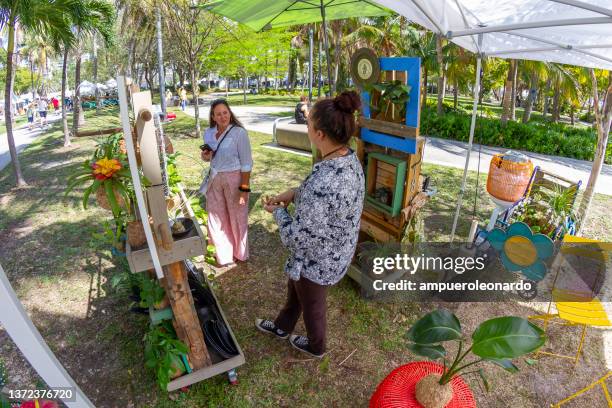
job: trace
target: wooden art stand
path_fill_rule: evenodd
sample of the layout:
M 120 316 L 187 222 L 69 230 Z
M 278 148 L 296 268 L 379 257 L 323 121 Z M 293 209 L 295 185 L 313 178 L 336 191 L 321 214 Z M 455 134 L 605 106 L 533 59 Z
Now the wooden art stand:
M 420 102 L 420 58 L 399 57 L 399 58 L 378 58 L 379 68 L 377 82 L 388 81 L 398 81 L 410 87 L 409 98 L 405 108 L 405 117 L 398 119 L 395 112 L 373 118 L 370 109 L 370 103 L 380 97 L 379 93 L 361 90 L 362 106 L 362 116 L 358 117 L 359 131 L 356 137 L 356 152 L 363 166 L 366 177 L 366 196 L 361 222 L 360 242 L 371 241 L 378 243 L 400 243 L 408 225 L 429 198 L 422 190 L 423 180 L 421 172 L 425 141 L 419 134 Z M 371 288 L 371 281 L 368 271 L 363 271 L 354 263 L 349 269 L 348 275 L 365 287 Z M 398 110 L 394 105 L 391 109 Z M 391 279 L 400 278 L 396 276 Z
M 133 115 L 135 122 L 133 127 L 129 120 L 126 88 L 120 85 L 119 90 L 121 115 L 129 162 L 141 219 L 152 221 L 144 225 L 147 244 L 142 248 L 132 248 L 126 243 L 126 255 L 131 272 L 135 273 L 154 270 L 169 299 L 173 316 L 173 322 L 178 338 L 189 347 L 188 360 L 193 371 L 168 383 L 168 391 L 175 390 L 223 372 L 230 371 L 245 362 L 244 356 L 224 316 L 225 324 L 238 351 L 238 355 L 223 361 L 215 355 L 211 355 L 206 346 L 203 330 L 196 312 L 184 261 L 189 258 L 204 255 L 206 250 L 206 239 L 182 189 L 179 193 L 184 215 L 192 219 L 195 228 L 186 236 L 179 239 L 173 238 L 170 228 L 160 160 L 160 151 L 153 119 L 151 94 L 149 91 L 139 92 L 133 86 L 130 90 Z M 151 185 L 145 189 L 141 188 L 137 171 L 139 162 L 143 174 Z M 118 77 L 118 84 L 125 84 L 124 78 Z M 136 146 L 134 146 L 132 131 L 136 133 Z M 137 146 L 140 152 L 140 160 L 136 159 Z M 215 301 L 220 311 L 221 309 L 215 296 Z

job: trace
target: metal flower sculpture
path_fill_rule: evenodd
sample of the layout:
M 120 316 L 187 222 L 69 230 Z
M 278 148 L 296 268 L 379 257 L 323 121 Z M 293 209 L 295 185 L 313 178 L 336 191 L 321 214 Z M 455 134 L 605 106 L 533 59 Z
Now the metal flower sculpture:
M 506 231 L 496 228 L 491 231 L 487 238 L 493 248 L 500 252 L 502 263 L 509 272 L 520 272 L 528 278 L 534 281 L 539 281 L 543 279 L 548 271 L 544 261 L 552 256 L 554 245 L 552 240 L 547 236 L 543 234 L 533 234 L 530 228 L 527 224 L 520 222 L 514 222 Z

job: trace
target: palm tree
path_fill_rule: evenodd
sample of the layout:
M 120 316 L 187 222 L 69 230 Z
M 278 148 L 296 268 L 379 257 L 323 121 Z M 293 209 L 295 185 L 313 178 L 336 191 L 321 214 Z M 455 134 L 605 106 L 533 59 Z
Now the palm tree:
M 532 111 L 537 95 L 540 82 L 546 80 L 548 70 L 547 69 L 547 64 L 542 62 L 526 60 L 522 63 L 523 72 L 528 76 L 529 84 L 529 95 L 525 107 L 522 120 L 522 123 L 527 123 L 530 119 Z
M 43 35 L 52 38 L 61 39 L 67 43 L 71 43 L 74 37 L 66 20 L 65 15 L 71 15 L 74 0 L 0 0 L 0 26 L 6 26 L 8 35 L 5 92 L 5 121 L 8 144 L 17 186 L 19 187 L 27 185 L 22 173 L 14 141 L 12 117 L 12 103 L 14 75 L 16 30 L 18 26 L 26 32 Z
M 501 120 L 500 118 L 502 124 L 505 124 L 512 116 L 513 107 L 515 103 L 513 96 L 514 83 L 516 80 L 516 74 L 517 60 L 511 59 L 508 69 L 508 73 L 506 82 L 504 90 L 504 95 L 502 103 L 503 108 L 502 113 Z
M 437 99 L 437 114 L 442 116 L 444 112 L 443 107 L 443 102 L 445 91 L 446 80 L 445 73 L 443 45 L 443 40 L 441 34 L 436 34 L 436 59 L 438 67 Z
M 425 31 L 421 31 L 411 25 L 406 27 L 406 31 L 402 35 L 403 42 L 400 47 L 400 53 L 404 55 L 411 55 L 421 58 L 421 67 L 423 82 L 423 87 L 421 107 L 424 108 L 426 105 L 428 76 L 429 72 L 435 72 L 438 67 L 436 48 L 436 38 L 433 33 Z
M 84 40 L 87 35 L 99 34 L 107 45 L 112 42 L 113 31 L 115 20 L 115 11 L 113 6 L 105 0 L 74 0 L 74 16 L 71 22 L 76 38 L 74 50 L 76 60 L 75 75 L 75 87 L 73 101 L 73 117 L 72 134 L 76 135 L 79 125 L 81 109 L 79 95 L 79 89 L 81 69 L 81 47 Z M 63 43 L 63 50 L 64 54 L 62 71 L 62 103 L 66 98 L 65 97 L 67 77 L 67 57 L 72 47 L 72 43 Z M 64 146 L 70 146 L 70 135 L 68 131 L 67 116 L 64 105 L 62 104 L 62 116 L 64 131 Z
M 552 81 L 553 95 L 552 122 L 556 122 L 560 120 L 561 106 L 561 101 L 566 100 L 570 102 L 574 100 L 578 99 L 580 87 L 576 75 L 566 67 L 557 63 L 552 63 L 548 65 L 548 73 Z
M 448 43 L 448 54 L 446 57 L 446 76 L 449 82 L 453 87 L 453 106 L 456 110 L 458 106 L 458 95 L 461 90 L 466 90 L 474 76 L 475 56 L 474 54 L 467 52 L 462 48 L 452 43 Z M 484 91 L 484 87 L 480 88 Z

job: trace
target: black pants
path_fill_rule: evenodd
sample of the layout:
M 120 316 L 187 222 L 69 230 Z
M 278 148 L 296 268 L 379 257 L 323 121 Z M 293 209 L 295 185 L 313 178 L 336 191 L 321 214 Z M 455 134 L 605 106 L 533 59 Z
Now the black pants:
M 327 287 L 313 282 L 301 276 L 300 281 L 288 280 L 288 290 L 286 303 L 274 322 L 277 327 L 286 332 L 291 333 L 294 329 L 299 317 L 303 312 L 303 317 L 311 350 L 317 354 L 321 354 L 325 352 L 326 340 L 326 297 Z

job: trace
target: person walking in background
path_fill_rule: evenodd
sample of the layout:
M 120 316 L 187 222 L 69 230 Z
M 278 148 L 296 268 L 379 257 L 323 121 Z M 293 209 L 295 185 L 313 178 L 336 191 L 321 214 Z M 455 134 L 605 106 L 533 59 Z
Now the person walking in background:
M 250 187 L 250 175 L 253 164 L 250 141 L 246 130 L 234 115 L 225 99 L 217 99 L 211 105 L 209 119 L 209 128 L 205 130 L 201 156 L 204 161 L 210 161 L 210 170 L 200 187 L 200 193 L 205 194 L 208 217 L 207 225 L 209 236 L 216 250 L 216 258 L 218 266 L 225 266 L 233 264 L 234 260 L 245 261 L 249 258 L 248 239 L 248 207 Z
M 286 302 L 274 321 L 257 319 L 255 323 L 259 330 L 282 339 L 288 338 L 293 347 L 313 357 L 322 358 L 326 348 L 326 299 L 327 287 L 336 284 L 346 274 L 356 248 L 365 193 L 365 184 L 362 166 L 355 153 L 347 146 L 356 129 L 355 113 L 362 105 L 356 92 L 345 92 L 334 98 L 319 100 L 314 106 L 307 120 L 309 141 L 323 154 L 322 160 L 314 165 L 311 173 L 297 189 L 287 191 L 274 197 L 263 199 L 264 209 L 272 214 L 278 225 L 281 242 L 291 251 L 284 268 L 288 277 Z M 306 328 L 306 335 L 291 335 L 301 314 Z M 293 216 L 286 210 L 291 201 L 296 206 Z
M 295 120 L 296 123 L 301 124 L 306 124 L 306 120 L 308 116 L 308 104 L 306 96 L 302 95 L 301 97 L 300 95 L 300 101 L 296 106 L 294 114 Z
M 28 122 L 28 129 L 31 130 L 32 130 L 34 123 L 34 116 L 35 112 L 34 108 L 33 103 L 28 104 L 28 105 L 26 113 Z
M 165 93 L 166 106 L 170 106 L 172 101 L 172 91 L 169 89 L 167 89 Z
M 56 97 L 52 97 L 51 102 L 52 105 L 55 113 L 58 113 L 59 107 L 59 101 Z
M 47 119 L 48 103 L 46 99 L 45 98 L 41 98 L 38 103 L 38 111 L 40 119 L 40 124 L 41 128 L 47 125 Z
M 182 111 L 185 111 L 187 104 L 187 92 L 185 88 L 181 87 L 180 92 L 181 107 Z

